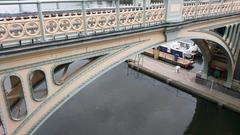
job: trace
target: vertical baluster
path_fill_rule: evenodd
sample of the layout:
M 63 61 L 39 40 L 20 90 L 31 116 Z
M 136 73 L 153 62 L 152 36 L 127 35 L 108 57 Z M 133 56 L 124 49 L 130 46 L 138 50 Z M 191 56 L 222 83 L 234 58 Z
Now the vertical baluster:
M 37 8 L 39 20 L 41 29 L 42 40 L 45 41 L 46 41 L 45 27 L 44 22 L 44 18 L 42 13 L 42 9 L 41 2 L 38 0 L 37 3 Z
M 19 13 L 22 13 L 23 12 L 23 8 L 22 4 L 19 3 L 18 6 L 19 6 Z M 20 0 L 18 0 L 18 2 L 22 1 Z
M 117 30 L 121 29 L 120 28 L 120 0 L 115 0 L 116 10 L 116 17 L 117 21 L 116 19 L 117 23 L 116 21 L 117 25 Z
M 84 34 L 86 37 L 87 33 L 87 21 L 86 18 L 87 20 L 86 13 L 85 2 L 83 1 L 81 1 L 82 9 L 83 22 Z
M 221 5 L 220 14 L 223 14 L 224 2 L 224 0 L 221 0 Z
M 234 4 L 234 0 L 232 0 L 231 7 L 231 13 L 235 12 L 233 10 Z
M 208 9 L 209 7 L 208 11 L 208 15 L 206 16 L 210 16 L 212 7 L 212 0 L 209 0 L 209 5 Z
M 146 26 L 146 0 L 143 0 L 143 26 Z
M 56 4 L 57 11 L 58 10 L 60 9 L 60 5 L 58 1 Z
M 168 8 L 167 4 L 167 0 L 163 0 L 164 3 L 163 3 L 165 11 L 165 18 L 164 22 L 167 22 L 167 16 L 168 12 L 167 8 Z
M 198 7 L 199 1 L 200 0 L 196 0 L 195 3 L 195 18 L 197 18 Z

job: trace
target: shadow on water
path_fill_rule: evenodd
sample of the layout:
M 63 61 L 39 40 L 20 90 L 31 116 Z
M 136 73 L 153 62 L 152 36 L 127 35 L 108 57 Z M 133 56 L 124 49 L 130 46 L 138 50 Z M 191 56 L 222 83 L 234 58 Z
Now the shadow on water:
M 68 134 L 91 135 L 163 135 L 177 135 L 181 134 L 190 135 L 203 135 L 213 134 L 224 135 L 236 135 L 240 134 L 238 121 L 240 121 L 240 115 L 218 107 L 216 105 L 194 97 L 177 89 L 149 77 L 127 68 L 127 64 L 123 63 L 102 76 L 89 85 L 67 102 L 58 110 L 36 131 L 35 135 L 55 134 L 62 135 Z
M 239 125 L 240 118 L 239 114 L 236 113 L 229 110 L 217 107 L 215 106 L 217 105 L 208 102 L 202 99 L 198 99 L 197 102 L 194 116 L 190 124 L 184 133 L 184 135 L 239 135 L 240 133 L 240 123 Z

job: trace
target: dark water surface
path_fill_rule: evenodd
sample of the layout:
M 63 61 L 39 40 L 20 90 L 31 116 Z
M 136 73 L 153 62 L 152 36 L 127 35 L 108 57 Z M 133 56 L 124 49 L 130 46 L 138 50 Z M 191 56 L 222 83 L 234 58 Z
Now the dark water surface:
M 150 78 L 147 76 L 139 74 L 134 71 L 127 69 L 127 65 L 124 63 L 115 68 L 99 78 L 81 91 L 66 103 L 47 120 L 37 131 L 35 135 L 89 135 L 180 135 L 184 134 L 189 135 L 240 135 L 240 115 L 228 110 L 219 107 L 214 104 L 208 102 L 194 97 L 179 90 Z

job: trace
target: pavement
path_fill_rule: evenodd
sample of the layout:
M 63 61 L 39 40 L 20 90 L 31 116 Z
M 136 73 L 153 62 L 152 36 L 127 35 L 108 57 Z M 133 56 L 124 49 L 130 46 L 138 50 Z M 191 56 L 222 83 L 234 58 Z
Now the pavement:
M 210 86 L 210 87 L 206 85 L 202 85 L 198 83 L 196 83 L 196 73 L 181 68 L 179 73 L 176 73 L 176 67 L 167 63 L 145 56 L 141 55 L 141 57 L 143 57 L 139 63 L 139 65 L 135 63 L 131 62 L 129 64 L 136 67 L 140 70 L 147 74 L 155 76 L 160 77 L 160 80 L 163 80 L 170 85 L 177 87 L 184 91 L 206 99 L 214 102 L 220 105 L 221 106 L 223 106 L 240 113 L 240 98 L 237 98 L 229 95 L 217 90 Z

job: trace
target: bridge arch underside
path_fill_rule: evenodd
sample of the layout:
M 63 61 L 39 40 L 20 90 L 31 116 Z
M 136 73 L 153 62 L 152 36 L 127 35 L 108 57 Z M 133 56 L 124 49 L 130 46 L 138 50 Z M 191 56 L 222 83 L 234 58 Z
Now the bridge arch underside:
M 43 123 L 59 108 L 72 97 L 78 93 L 84 87 L 92 82 L 97 78 L 128 59 L 133 56 L 141 53 L 147 50 L 153 48 L 157 48 L 161 44 L 166 43 L 166 37 L 162 32 L 156 32 L 159 33 L 149 39 L 147 38 L 139 42 L 133 44 L 135 45 L 130 45 L 122 48 L 114 52 L 101 57 L 97 60 L 92 62 L 91 67 L 86 66 L 85 69 L 88 69 L 84 72 L 80 72 L 72 76 L 65 81 L 57 91 L 42 102 L 41 105 L 28 115 L 27 118 L 20 122 L 21 123 L 13 133 L 18 134 L 24 134 L 33 133 Z M 181 32 L 172 41 L 176 40 L 187 39 L 191 39 L 196 42 L 203 53 L 204 57 L 205 57 L 204 70 L 207 74 L 209 67 L 209 62 L 211 58 L 209 48 L 207 44 L 201 44 L 205 40 L 210 40 L 216 43 L 218 43 L 221 48 L 224 49 L 228 57 L 227 59 L 229 67 L 228 70 L 228 81 L 230 76 L 232 76 L 232 69 L 233 59 L 232 59 L 227 46 L 223 41 L 209 34 L 198 32 L 194 32 L 194 34 L 191 32 Z
M 213 73 L 214 68 L 220 68 L 225 70 L 224 73 L 224 75 L 220 79 L 226 81 L 226 83 L 232 81 L 233 74 L 232 73 L 232 67 L 233 69 L 232 63 L 230 57 L 224 49 L 224 48 L 217 43 L 215 42 L 203 39 L 192 39 L 193 42 L 198 46 L 202 53 L 202 55 L 204 59 L 204 63 L 203 68 L 201 73 L 201 77 L 204 79 L 208 79 L 208 76 L 211 76 Z
M 201 76 L 205 79 L 207 79 L 209 72 L 210 67 L 211 69 L 212 64 L 217 64 L 217 66 L 222 67 L 225 69 L 226 69 L 226 74 L 225 81 L 226 79 L 225 86 L 230 87 L 231 87 L 233 77 L 233 73 L 235 65 L 235 62 L 234 57 L 228 45 L 221 37 L 214 33 L 210 32 L 192 31 L 187 31 L 183 30 L 179 32 L 175 38 L 180 40 L 183 39 L 190 39 L 194 41 L 198 46 L 202 53 L 204 58 L 204 63 L 203 76 Z M 220 50 L 225 60 L 221 61 L 224 65 L 219 65 L 219 60 L 216 59 L 217 54 L 216 56 L 214 49 L 216 50 L 216 49 Z

